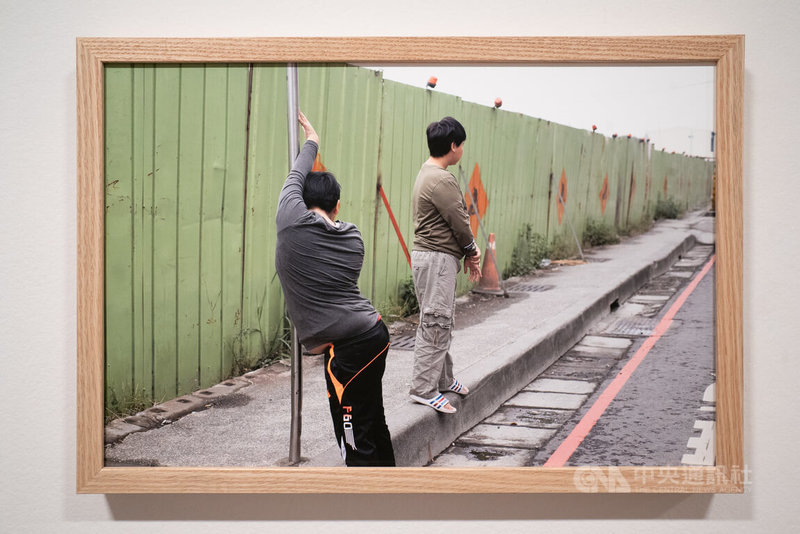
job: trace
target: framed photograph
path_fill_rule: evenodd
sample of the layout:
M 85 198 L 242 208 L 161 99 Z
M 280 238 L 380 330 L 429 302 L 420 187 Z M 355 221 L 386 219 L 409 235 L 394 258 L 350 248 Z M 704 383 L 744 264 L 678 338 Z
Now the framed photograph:
M 615 492 L 654 493 L 742 493 L 745 485 L 743 447 L 742 242 L 742 180 L 744 37 L 740 35 L 714 36 L 578 37 L 497 37 L 222 38 L 196 39 L 78 38 L 77 43 L 78 206 L 77 489 L 78 493 L 528 493 Z M 716 209 L 715 324 L 716 418 L 713 466 L 681 466 L 483 467 L 479 468 L 437 467 L 344 468 L 340 467 L 108 467 L 104 459 L 104 419 L 113 377 L 107 364 L 108 331 L 115 316 L 108 306 L 108 257 L 116 257 L 109 212 L 134 210 L 109 204 L 107 171 L 115 155 L 108 142 L 109 94 L 116 82 L 126 91 L 125 79 L 108 73 L 134 65 L 238 65 L 287 64 L 426 64 L 536 66 L 621 66 L 698 65 L 715 67 L 715 205 Z M 253 85 L 246 70 L 221 78 L 208 77 L 223 95 L 234 84 Z M 243 246 L 224 249 L 213 261 L 221 264 L 229 254 L 240 264 Z M 171 364 L 166 380 L 175 383 L 182 381 L 181 369 Z M 249 108 L 249 103 L 228 97 L 227 105 Z M 226 195 L 224 190 L 202 189 L 202 195 Z M 182 103 L 165 101 L 156 104 L 168 110 Z M 179 282 L 165 289 L 173 295 L 181 293 Z M 140 86 L 156 82 L 144 71 Z M 125 236 L 120 251 L 126 255 L 131 241 Z M 195 130 L 190 123 L 180 134 L 192 135 Z M 227 120 L 222 113 L 217 117 L 223 131 Z M 361 227 L 372 224 L 370 217 L 357 221 Z M 224 154 L 225 136 L 215 142 Z M 253 343 L 252 339 L 239 336 L 238 344 Z M 658 472 L 670 474 L 667 481 L 653 475 Z M 158 307 L 152 300 L 135 305 Z M 153 377 L 160 372 L 151 367 L 146 373 Z M 189 153 L 185 164 L 196 164 Z M 203 210 L 199 197 L 191 201 Z M 189 69 L 181 76 L 195 76 Z M 215 318 L 202 319 L 211 325 Z M 123 137 L 122 144 L 134 142 Z

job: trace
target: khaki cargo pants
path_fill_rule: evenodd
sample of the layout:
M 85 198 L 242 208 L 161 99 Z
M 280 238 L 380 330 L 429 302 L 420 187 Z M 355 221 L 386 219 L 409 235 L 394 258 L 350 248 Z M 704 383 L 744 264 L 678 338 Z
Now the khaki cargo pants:
M 410 394 L 429 399 L 448 389 L 453 381 L 453 362 L 449 352 L 454 324 L 456 279 L 461 263 L 452 255 L 447 253 L 413 250 L 412 255 L 412 269 L 415 288 L 420 310 L 420 317 L 415 342 L 413 371 Z

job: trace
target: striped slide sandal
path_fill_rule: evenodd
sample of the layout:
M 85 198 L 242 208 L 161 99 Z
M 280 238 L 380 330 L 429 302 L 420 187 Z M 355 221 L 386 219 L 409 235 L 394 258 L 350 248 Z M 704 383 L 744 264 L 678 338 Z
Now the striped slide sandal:
M 469 389 L 461 383 L 456 379 L 454 379 L 452 384 L 448 388 L 448 390 L 456 393 L 460 395 L 466 395 L 469 393 Z
M 410 395 L 411 399 L 421 404 L 427 405 L 440 412 L 451 414 L 457 411 L 455 407 L 451 405 L 447 398 L 440 394 L 430 399 L 425 399 L 415 395 Z

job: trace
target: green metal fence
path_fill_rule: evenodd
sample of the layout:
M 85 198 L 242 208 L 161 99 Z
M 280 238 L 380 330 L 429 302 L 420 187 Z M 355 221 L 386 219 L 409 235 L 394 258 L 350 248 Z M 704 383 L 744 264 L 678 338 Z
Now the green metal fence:
M 106 272 L 106 401 L 113 409 L 133 400 L 158 401 L 208 386 L 258 362 L 279 346 L 286 327 L 281 290 L 274 269 L 275 232 L 273 223 L 279 191 L 287 172 L 286 67 L 281 65 L 192 65 L 110 65 L 105 68 Z M 572 240 L 570 224 L 580 238 L 589 219 L 601 220 L 624 232 L 652 216 L 657 200 L 670 198 L 686 210 L 710 202 L 714 164 L 696 158 L 651 151 L 651 145 L 638 139 L 610 138 L 531 117 L 465 102 L 454 96 L 383 80 L 380 73 L 351 66 L 305 65 L 299 68 L 300 106 L 316 126 L 321 139 L 320 164 L 335 174 L 343 186 L 341 218 L 358 224 L 367 248 L 359 287 L 382 311 L 396 305 L 398 284 L 410 276 L 407 261 L 377 190 L 382 185 L 409 249 L 413 240 L 411 192 L 417 171 L 428 155 L 424 131 L 429 123 L 451 114 L 464 124 L 468 137 L 460 167 L 466 180 L 480 185 L 484 227 L 495 234 L 501 271 L 510 262 L 514 243 L 528 225 L 548 240 Z M 464 275 L 458 280 L 461 292 L 470 287 Z
M 106 67 L 105 117 L 106 233 L 106 378 L 108 401 L 136 398 L 160 399 L 213 383 L 232 369 L 232 342 L 241 331 L 241 320 L 245 146 L 242 135 L 247 130 L 247 66 L 212 66 L 128 65 Z

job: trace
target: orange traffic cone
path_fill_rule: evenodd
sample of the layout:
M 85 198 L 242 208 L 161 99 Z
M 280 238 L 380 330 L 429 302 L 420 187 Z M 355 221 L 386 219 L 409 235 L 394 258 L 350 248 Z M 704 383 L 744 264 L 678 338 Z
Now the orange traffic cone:
M 498 271 L 495 264 L 496 254 L 496 249 L 494 233 L 490 233 L 488 239 L 488 249 L 484 253 L 484 259 L 482 269 L 482 277 L 477 287 L 472 290 L 473 292 L 480 293 L 500 295 L 504 295 L 505 291 L 500 287 Z

